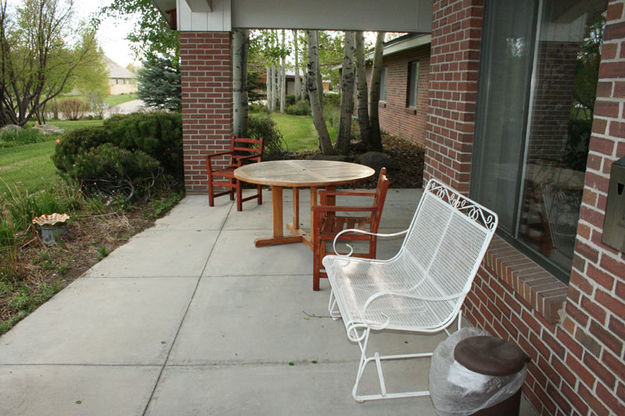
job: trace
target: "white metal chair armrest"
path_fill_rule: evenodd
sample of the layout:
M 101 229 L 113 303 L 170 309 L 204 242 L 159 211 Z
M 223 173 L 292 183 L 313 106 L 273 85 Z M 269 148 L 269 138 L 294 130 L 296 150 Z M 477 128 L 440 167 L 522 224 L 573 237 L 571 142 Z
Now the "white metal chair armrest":
M 336 248 L 336 244 L 339 238 L 342 234 L 349 233 L 357 233 L 369 235 L 386 238 L 394 237 L 406 234 L 408 231 L 408 229 L 400 232 L 388 234 L 378 233 L 373 233 L 368 231 L 357 229 L 347 229 L 339 232 L 335 237 L 333 241 L 333 249 L 336 255 L 342 257 L 349 257 L 354 253 L 353 247 L 349 244 L 344 244 L 350 249 L 349 253 L 345 254 L 340 254 Z

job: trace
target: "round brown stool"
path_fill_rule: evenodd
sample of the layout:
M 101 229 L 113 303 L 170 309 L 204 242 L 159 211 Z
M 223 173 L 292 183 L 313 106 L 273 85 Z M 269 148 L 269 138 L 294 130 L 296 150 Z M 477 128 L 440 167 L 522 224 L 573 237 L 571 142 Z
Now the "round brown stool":
M 522 350 L 513 344 L 492 336 L 475 336 L 459 341 L 454 350 L 454 359 L 461 365 L 474 372 L 485 375 L 502 377 L 513 375 L 522 370 L 530 359 Z M 493 416 L 498 415 L 519 416 L 521 392 L 521 387 L 513 396 L 491 407 L 480 410 L 472 415 L 477 416 Z

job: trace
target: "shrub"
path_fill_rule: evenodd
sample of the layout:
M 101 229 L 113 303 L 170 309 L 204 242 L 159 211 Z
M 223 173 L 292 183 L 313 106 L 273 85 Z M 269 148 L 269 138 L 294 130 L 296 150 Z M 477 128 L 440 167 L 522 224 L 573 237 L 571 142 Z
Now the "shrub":
M 285 98 L 285 105 L 287 106 L 291 106 L 295 104 L 297 100 L 296 99 L 295 95 L 287 95 Z
M 132 151 L 140 150 L 158 160 L 165 172 L 179 180 L 183 179 L 182 134 L 182 119 L 180 113 L 160 112 L 151 112 L 149 113 L 135 113 L 127 115 L 114 115 L 104 122 L 104 127 L 108 132 L 114 143 L 125 149 Z
M 182 159 L 182 125 L 180 113 L 152 112 L 126 115 L 115 115 L 105 121 L 103 127 L 94 127 L 75 130 L 65 135 L 57 147 L 53 160 L 58 169 L 65 173 L 66 178 L 72 178 L 80 183 L 82 188 L 91 193 L 98 192 L 110 195 L 122 194 L 127 200 L 136 195 L 147 194 L 156 183 L 165 185 L 173 177 L 180 183 L 183 177 Z
M 109 133 L 102 127 L 85 127 L 66 133 L 56 147 L 55 153 L 52 157 L 53 162 L 59 170 L 66 173 L 69 172 L 74 164 L 76 156 L 98 146 L 107 143 L 119 143 L 112 139 Z
M 65 119 L 72 120 L 78 120 L 83 116 L 85 112 L 89 110 L 89 105 L 81 99 L 73 98 L 68 98 L 59 101 L 58 106 L 59 111 Z
M 103 193 L 107 195 L 114 195 L 121 194 L 128 200 L 138 194 L 142 194 L 149 191 L 154 184 L 161 171 L 160 165 L 158 161 L 144 152 L 138 150 L 134 152 L 117 147 L 110 143 L 106 143 L 77 155 L 74 164 L 68 174 L 72 177 L 82 181 L 83 189 L 93 194 Z
M 42 135 L 36 130 L 31 128 L 22 129 L 9 131 L 5 131 L 0 133 L 0 148 L 4 148 L 13 147 L 33 143 L 49 140 L 49 139 Z
M 251 113 L 258 113 L 265 112 L 265 114 L 268 110 L 266 105 L 259 103 L 249 103 L 248 106 L 248 111 Z
M 287 114 L 296 115 L 309 115 L 311 114 L 311 110 L 310 103 L 306 100 L 301 100 L 299 101 L 293 105 L 286 108 L 286 110 L 285 110 Z
M 248 121 L 248 135 L 252 138 L 257 139 L 263 136 L 264 140 L 264 158 L 267 160 L 275 159 L 280 157 L 284 151 L 284 142 L 282 134 L 276 127 L 276 123 L 268 116 L 258 116 L 254 117 L 250 117 Z

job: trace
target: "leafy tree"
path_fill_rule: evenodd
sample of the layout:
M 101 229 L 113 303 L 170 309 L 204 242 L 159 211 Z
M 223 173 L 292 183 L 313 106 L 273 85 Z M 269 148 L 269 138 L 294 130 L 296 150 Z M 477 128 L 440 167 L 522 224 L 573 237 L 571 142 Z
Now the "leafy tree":
M 138 97 L 144 101 L 148 106 L 175 111 L 181 111 L 181 81 L 180 70 L 175 64 L 176 60 L 171 56 L 165 55 L 161 56 L 151 55 L 143 63 L 143 67 L 139 69 L 137 74 L 138 90 Z
M 101 8 L 100 15 L 105 15 L 120 19 L 127 19 L 131 16 L 138 16 L 139 20 L 133 31 L 129 33 L 127 39 L 133 43 L 132 48 L 136 54 L 148 58 L 163 55 L 168 55 L 176 58 L 171 63 L 179 68 L 179 36 L 178 32 L 169 28 L 168 24 L 151 0 L 113 0 L 110 5 Z M 94 23 L 98 24 L 100 19 L 96 18 Z
M 108 79 L 108 72 L 105 60 L 104 54 L 99 47 L 95 54 L 92 64 L 79 69 L 76 73 L 76 79 L 73 85 L 85 98 L 89 105 L 89 110 L 101 116 L 104 109 L 104 100 L 107 95 L 109 90 Z
M 78 27 L 71 27 L 71 21 L 73 2 L 60 0 L 26 0 L 11 13 L 7 7 L 7 0 L 0 0 L 0 124 L 12 123 L 23 126 L 35 115 L 40 119 L 45 105 L 62 92 L 67 90 L 78 73 L 94 63 L 98 57 L 95 32 L 92 28 Z

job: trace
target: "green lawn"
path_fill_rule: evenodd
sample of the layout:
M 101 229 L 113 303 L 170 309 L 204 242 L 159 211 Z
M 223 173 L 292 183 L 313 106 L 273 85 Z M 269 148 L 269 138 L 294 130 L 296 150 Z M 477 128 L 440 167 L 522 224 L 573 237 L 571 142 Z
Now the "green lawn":
M 133 93 L 131 94 L 110 95 L 103 101 L 110 107 L 112 107 L 119 104 L 137 99 L 137 93 Z
M 130 93 L 132 94 L 109 95 L 104 99 L 104 103 L 110 107 L 126 102 L 137 99 L 137 93 Z M 71 95 L 66 96 L 61 96 L 57 98 L 60 100 L 70 98 L 74 98 L 79 99 L 86 102 L 85 96 L 81 95 Z
M 303 116 L 283 114 L 275 112 L 270 115 L 271 119 L 275 121 L 278 129 L 282 134 L 288 151 L 313 150 L 319 148 L 318 136 L 313 123 L 311 116 Z M 336 128 L 328 127 L 330 135 L 334 141 L 336 137 Z M 264 115 L 253 114 L 252 116 L 258 117 Z
M 103 126 L 103 120 L 52 120 L 47 123 L 64 129 L 66 133 L 79 128 L 88 127 Z
M 0 149 L 0 176 L 4 182 L 0 181 L 0 192 L 4 193 L 7 192 L 6 184 L 13 190 L 18 187 L 20 193 L 26 191 L 31 192 L 43 189 L 54 183 L 60 179 L 56 173 L 57 171 L 50 158 L 54 151 L 56 141 L 49 141 L 31 144 L 10 148 Z

